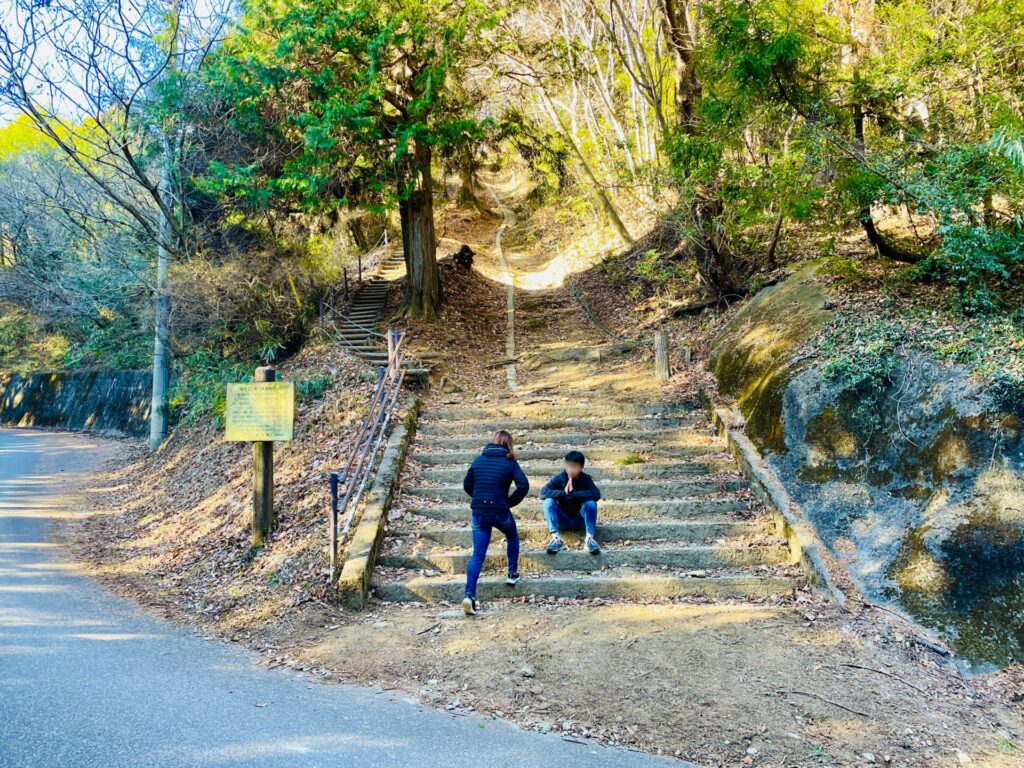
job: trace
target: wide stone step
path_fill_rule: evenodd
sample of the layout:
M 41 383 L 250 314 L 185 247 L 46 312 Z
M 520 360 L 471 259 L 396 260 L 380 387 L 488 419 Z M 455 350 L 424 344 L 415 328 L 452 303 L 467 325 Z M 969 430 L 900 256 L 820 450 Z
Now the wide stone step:
M 663 498 L 675 499 L 737 491 L 747 487 L 745 481 L 734 479 L 725 479 L 710 481 L 608 481 L 601 484 L 602 499 L 625 500 Z M 403 495 L 424 498 L 434 498 L 443 501 L 460 501 L 468 498 L 460 483 L 459 485 L 403 487 Z M 530 485 L 538 490 L 543 483 L 543 480 Z
M 729 471 L 735 471 L 735 463 L 726 460 L 698 462 L 676 462 L 665 464 L 648 464 L 642 463 L 625 465 L 605 464 L 591 460 L 587 465 L 586 472 L 597 481 L 612 479 L 626 479 L 635 480 L 700 476 Z M 560 459 L 547 462 L 520 462 L 521 466 L 528 476 L 532 486 L 534 477 L 545 481 L 562 470 Z M 452 468 L 423 470 L 422 477 L 434 483 L 460 483 L 466 473 L 466 466 Z
M 469 419 L 457 421 L 422 419 L 417 426 L 418 433 L 425 435 L 460 435 L 490 433 L 500 429 L 509 429 L 518 435 L 527 434 L 531 431 L 544 430 L 568 431 L 573 429 L 586 430 L 651 430 L 657 428 L 677 428 L 690 426 L 702 420 L 702 415 L 689 414 L 679 417 L 644 418 L 638 417 L 563 417 L 554 413 L 550 418 L 518 419 L 511 421 L 507 418 Z
M 458 405 L 441 405 L 431 408 L 425 415 L 432 421 L 459 421 L 467 419 L 494 419 L 500 417 L 518 419 L 560 417 L 567 418 L 619 416 L 623 417 L 666 416 L 675 416 L 691 413 L 700 413 L 692 405 L 658 403 L 642 404 L 605 402 L 589 403 L 574 402 L 561 404 L 544 401 L 510 401 L 503 399 L 494 403 Z
M 654 522 L 599 523 L 594 536 L 601 544 L 626 541 L 651 541 L 660 540 L 692 543 L 706 540 L 768 534 L 772 532 L 772 527 L 767 523 L 730 520 L 677 521 L 677 520 Z M 421 539 L 449 548 L 471 549 L 472 545 L 472 532 L 468 526 L 464 528 L 423 528 L 416 531 Z M 524 544 L 545 546 L 550 536 L 546 525 L 531 523 L 517 525 L 518 535 Z M 582 542 L 583 532 L 567 531 L 563 534 L 567 543 L 578 544 Z M 501 540 L 499 533 L 494 539 Z
M 608 430 L 593 434 L 584 434 L 577 431 L 567 432 L 539 432 L 522 434 L 517 442 L 517 449 L 546 445 L 562 445 L 586 448 L 594 446 L 606 447 L 610 444 L 641 443 L 651 445 L 655 443 L 660 447 L 690 447 L 720 443 L 713 435 L 689 430 Z M 419 444 L 451 449 L 466 449 L 481 448 L 490 436 L 442 436 L 424 435 Z
M 743 512 L 747 509 L 745 502 L 725 499 L 707 499 L 684 501 L 673 500 L 661 501 L 626 501 L 602 500 L 599 504 L 599 517 L 605 520 L 689 519 L 718 516 Z M 405 511 L 412 515 L 418 515 L 443 522 L 468 522 L 471 515 L 468 496 L 461 503 L 434 506 L 414 505 L 406 507 Z M 518 521 L 539 521 L 543 519 L 542 501 L 533 496 L 525 500 L 513 510 Z M 403 503 L 409 500 L 403 497 Z
M 706 444 L 688 447 L 675 447 L 646 443 L 623 443 L 621 447 L 603 447 L 591 448 L 584 445 L 588 464 L 612 464 L 616 462 L 634 462 L 639 458 L 645 459 L 645 465 L 651 465 L 657 462 L 669 462 L 724 454 L 726 447 L 724 442 L 709 439 Z M 413 451 L 413 458 L 421 464 L 438 466 L 467 465 L 480 454 L 479 450 L 460 450 L 438 451 L 426 446 L 415 445 Z M 522 466 L 534 461 L 550 461 L 561 462 L 567 451 L 567 447 L 525 447 L 516 449 L 517 458 Z M 482 448 L 482 443 L 477 447 Z
M 549 575 L 521 580 L 516 587 L 508 587 L 502 578 L 482 578 L 478 584 L 477 597 L 483 601 L 525 595 L 574 598 L 622 598 L 645 599 L 698 597 L 724 599 L 763 599 L 787 594 L 804 586 L 803 578 L 776 576 L 717 576 L 708 578 L 644 575 L 599 576 Z M 420 577 L 405 581 L 374 581 L 372 587 L 377 597 L 385 601 L 398 602 L 422 601 L 439 602 L 459 602 L 465 594 L 465 580 L 442 577 Z
M 788 548 L 781 546 L 734 547 L 721 545 L 696 546 L 637 547 L 604 547 L 600 554 L 594 555 L 585 550 L 567 549 L 553 555 L 542 549 L 521 551 L 518 569 L 525 572 L 538 571 L 596 571 L 605 568 L 635 568 L 703 569 L 728 567 L 787 564 L 791 559 Z M 445 573 L 465 573 L 471 552 L 466 551 L 426 551 L 413 554 L 381 554 L 377 562 L 384 567 L 439 571 Z M 502 538 L 499 534 L 492 541 L 498 544 L 488 555 L 485 567 L 486 572 L 507 571 L 507 561 Z

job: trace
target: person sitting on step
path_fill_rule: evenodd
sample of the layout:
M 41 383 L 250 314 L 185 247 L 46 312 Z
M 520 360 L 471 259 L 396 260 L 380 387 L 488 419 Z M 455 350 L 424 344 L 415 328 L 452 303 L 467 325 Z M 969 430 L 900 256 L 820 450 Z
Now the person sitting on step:
M 543 488 L 540 495 L 544 502 L 544 514 L 552 538 L 546 548 L 548 553 L 554 554 L 566 548 L 560 534 L 560 530 L 585 530 L 586 535 L 584 545 L 592 554 L 599 554 L 601 549 L 594 537 L 598 513 L 597 503 L 601 497 L 600 491 L 589 474 L 583 471 L 586 459 L 583 453 L 573 449 L 565 457 L 565 470 L 552 478 Z
M 471 511 L 473 552 L 467 567 L 467 580 L 463 609 L 467 616 L 476 615 L 479 606 L 476 597 L 477 585 L 490 541 L 493 528 L 497 528 L 506 537 L 508 567 L 507 586 L 515 586 L 519 579 L 518 562 L 520 543 L 515 519 L 511 510 L 525 498 L 529 490 L 528 479 L 516 460 L 512 436 L 507 430 L 498 430 L 479 456 L 474 459 L 465 476 L 463 486 L 466 493 L 471 496 Z M 514 483 L 516 489 L 509 495 L 509 490 Z

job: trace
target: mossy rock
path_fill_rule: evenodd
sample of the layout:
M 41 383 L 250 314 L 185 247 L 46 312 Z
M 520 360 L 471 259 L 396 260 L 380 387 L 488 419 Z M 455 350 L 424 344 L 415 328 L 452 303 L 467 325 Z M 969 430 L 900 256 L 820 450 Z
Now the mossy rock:
M 795 373 L 801 368 L 793 359 L 801 349 L 833 316 L 825 307 L 828 295 L 815 278 L 824 262 L 816 261 L 804 265 L 784 282 L 763 289 L 726 324 L 713 341 L 709 367 L 718 379 L 719 391 L 736 399 L 738 407 L 747 420 L 747 433 L 761 451 L 785 452 L 782 412 L 784 391 Z

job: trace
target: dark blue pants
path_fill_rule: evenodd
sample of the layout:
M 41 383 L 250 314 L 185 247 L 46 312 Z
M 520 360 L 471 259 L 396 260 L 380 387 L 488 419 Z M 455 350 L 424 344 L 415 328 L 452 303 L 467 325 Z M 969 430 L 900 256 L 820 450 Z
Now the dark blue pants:
M 508 574 L 517 573 L 520 544 L 514 516 L 509 512 L 494 514 L 472 514 L 472 529 L 473 551 L 467 570 L 466 595 L 475 598 L 478 581 L 482 570 L 493 529 L 497 528 L 507 539 Z
M 550 533 L 556 533 L 562 530 L 585 530 L 588 536 L 594 536 L 595 532 L 598 513 L 597 503 L 593 501 L 583 502 L 580 514 L 573 516 L 568 515 L 554 499 L 546 499 L 544 503 L 544 514 Z

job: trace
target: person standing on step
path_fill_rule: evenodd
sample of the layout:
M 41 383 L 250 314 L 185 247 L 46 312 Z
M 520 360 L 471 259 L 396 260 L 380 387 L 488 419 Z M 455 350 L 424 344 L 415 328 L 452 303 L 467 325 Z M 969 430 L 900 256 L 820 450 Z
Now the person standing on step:
M 529 490 L 528 479 L 516 460 L 512 436 L 507 430 L 498 430 L 479 456 L 473 460 L 464 479 L 463 488 L 471 498 L 473 551 L 468 565 L 466 591 L 463 606 L 466 616 L 476 615 L 479 607 L 476 597 L 477 585 L 491 538 L 492 529 L 496 528 L 506 537 L 508 566 L 507 586 L 515 586 L 519 579 L 518 562 L 520 544 L 515 519 L 511 510 L 525 498 Z M 510 488 L 514 484 L 516 489 L 510 494 Z
M 591 554 L 598 554 L 602 551 L 595 539 L 595 534 L 598 511 L 597 503 L 601 497 L 600 491 L 590 475 L 583 471 L 586 459 L 582 452 L 574 450 L 565 455 L 565 470 L 551 478 L 541 491 L 540 497 L 544 502 L 544 515 L 552 537 L 545 550 L 554 555 L 566 547 L 560 535 L 560 530 L 585 530 L 584 545 Z

